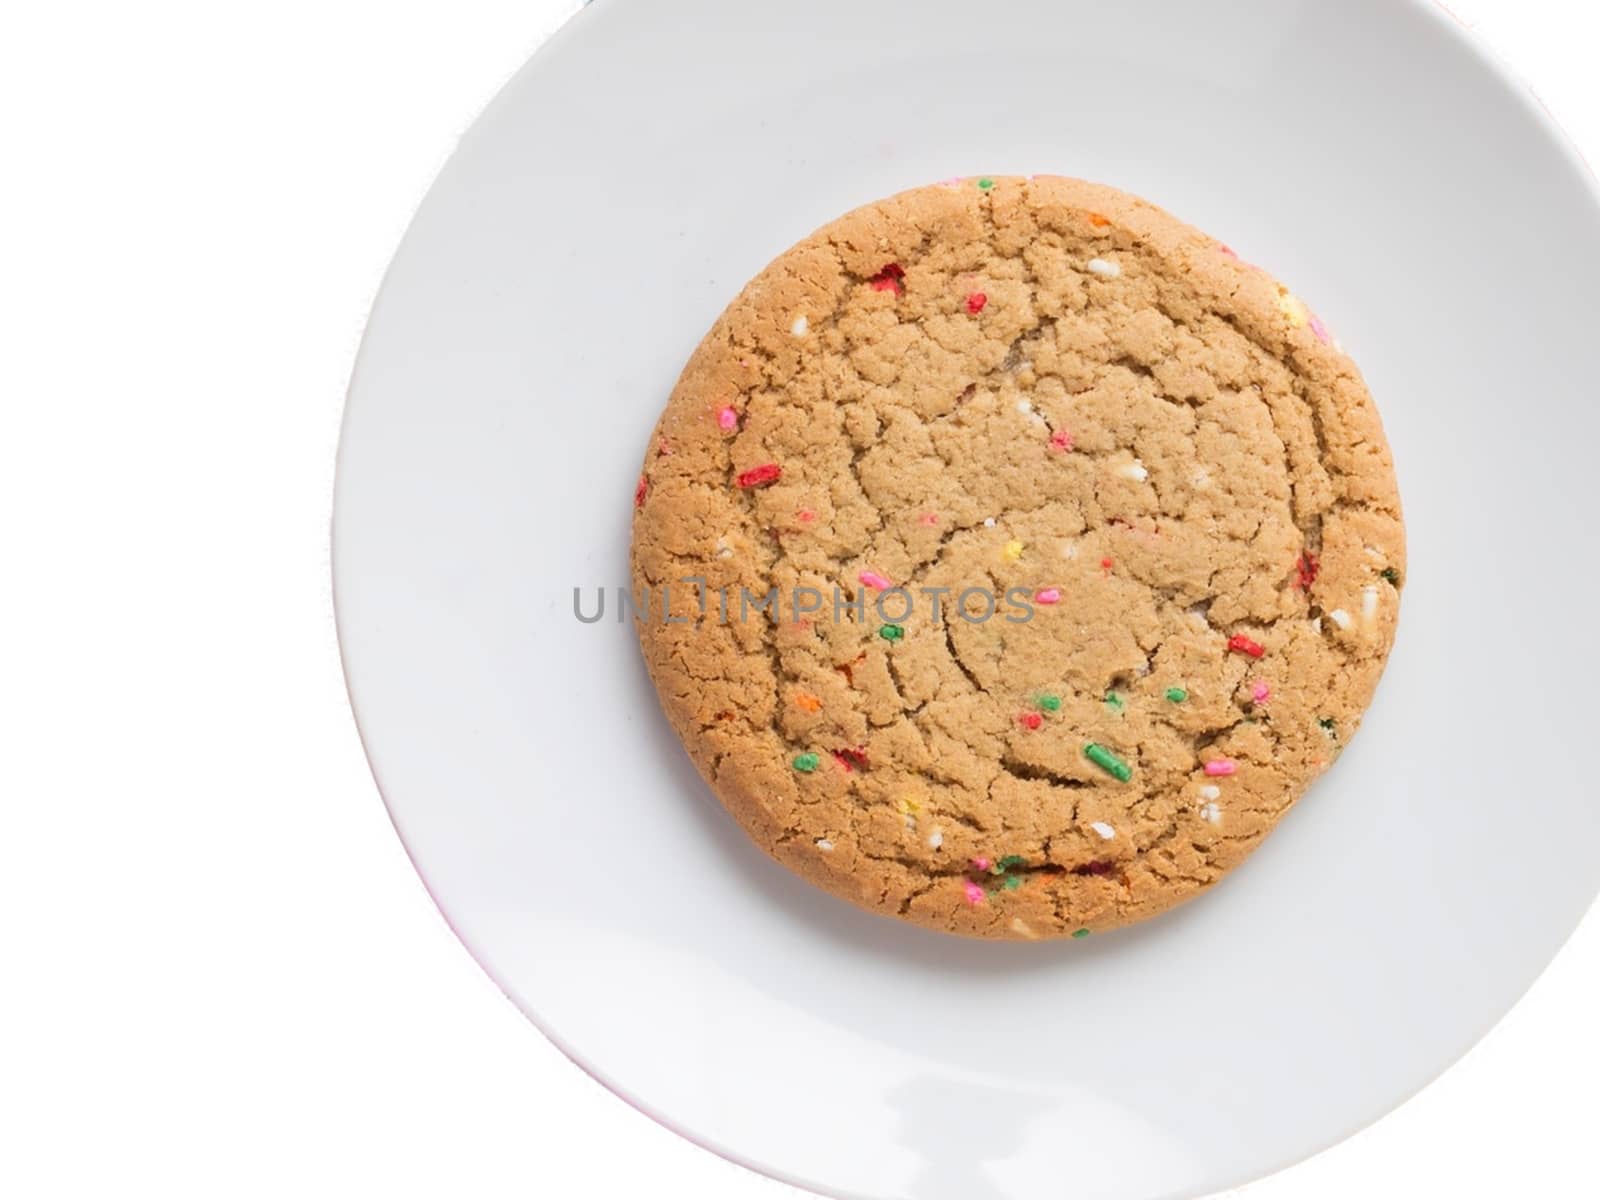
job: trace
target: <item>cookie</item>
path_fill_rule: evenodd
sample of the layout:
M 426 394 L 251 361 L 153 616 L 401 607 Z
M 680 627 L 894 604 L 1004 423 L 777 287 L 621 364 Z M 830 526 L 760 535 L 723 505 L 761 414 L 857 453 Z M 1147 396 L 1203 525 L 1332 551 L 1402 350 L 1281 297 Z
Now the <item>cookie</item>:
M 1355 366 L 1299 298 L 1226 247 L 1141 199 L 1075 179 L 997 177 L 924 187 L 851 212 L 780 256 L 726 310 L 689 361 L 651 438 L 633 500 L 632 570 L 639 641 L 665 711 L 711 789 L 761 848 L 815 885 L 877 912 L 961 935 L 1009 939 L 1081 937 L 1158 914 L 1203 892 L 1240 864 L 1354 736 L 1392 646 L 1405 570 L 1403 527 L 1392 461 L 1375 407 Z

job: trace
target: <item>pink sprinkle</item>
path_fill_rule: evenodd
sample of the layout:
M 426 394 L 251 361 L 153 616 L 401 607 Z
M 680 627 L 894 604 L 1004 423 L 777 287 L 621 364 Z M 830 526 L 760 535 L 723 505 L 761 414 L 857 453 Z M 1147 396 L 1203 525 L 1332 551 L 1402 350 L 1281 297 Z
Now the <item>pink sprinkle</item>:
M 1237 773 L 1238 766 L 1235 761 L 1228 759 L 1218 759 L 1205 763 L 1204 771 L 1207 776 L 1216 777 L 1232 776 Z
M 891 581 L 879 573 L 870 570 L 861 572 L 858 576 L 859 581 L 864 585 L 879 590 L 886 590 L 892 587 Z
M 1065 452 L 1073 449 L 1074 444 L 1072 436 L 1068 431 L 1057 431 L 1050 439 L 1049 444 L 1053 449 Z
M 1059 588 L 1046 588 L 1035 592 L 1035 601 L 1042 605 L 1053 605 L 1059 602 L 1061 598 L 1061 594 Z
M 982 904 L 984 900 L 984 892 L 982 886 L 970 880 L 964 882 L 964 893 L 967 903 L 974 906 Z
M 920 523 L 927 526 L 937 526 L 939 523 L 939 518 L 937 514 L 929 512 L 924 514 L 920 517 Z
M 717 417 L 719 425 L 724 431 L 730 431 L 736 428 L 738 424 L 738 415 L 735 409 L 730 406 L 725 406 L 719 410 Z
M 1270 697 L 1270 686 L 1264 681 L 1257 681 L 1252 685 L 1251 692 L 1253 699 L 1257 702 L 1264 702 Z
M 802 509 L 797 512 L 797 519 L 804 523 L 808 523 L 815 520 L 815 514 L 813 510 L 807 509 Z
M 971 860 L 972 866 L 979 871 L 986 871 L 990 869 L 990 860 L 984 857 L 979 857 Z
M 1237 261 L 1238 256 L 1232 248 L 1225 244 L 1219 244 L 1218 248 L 1220 252 L 1226 257 Z
M 1328 331 L 1325 326 L 1317 316 L 1313 315 L 1310 319 L 1309 326 L 1314 335 L 1325 345 L 1330 342 L 1330 337 Z

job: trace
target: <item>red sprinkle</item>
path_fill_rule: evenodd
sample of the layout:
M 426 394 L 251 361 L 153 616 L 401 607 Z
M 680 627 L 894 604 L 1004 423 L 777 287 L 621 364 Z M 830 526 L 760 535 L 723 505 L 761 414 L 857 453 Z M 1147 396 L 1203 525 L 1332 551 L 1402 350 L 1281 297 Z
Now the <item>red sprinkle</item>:
M 975 315 L 982 312 L 989 300 L 984 292 L 974 292 L 967 297 L 966 306 L 969 313 Z
M 1316 579 L 1320 569 L 1320 564 L 1316 557 L 1305 551 L 1296 562 L 1297 586 L 1301 591 L 1309 591 Z
M 1228 647 L 1230 651 L 1242 653 L 1257 659 L 1261 658 L 1265 652 L 1263 647 L 1249 638 L 1241 634 L 1236 634 L 1229 638 Z
M 816 515 L 814 511 L 809 509 L 803 509 L 796 512 L 797 519 L 803 523 L 809 523 L 815 520 Z
M 740 488 L 747 489 L 770 485 L 775 482 L 781 477 L 782 469 L 777 463 L 766 463 L 753 468 L 738 475 L 737 483 Z
M 641 475 L 637 485 L 634 497 L 634 503 L 636 508 L 642 508 L 649 490 L 649 481 L 646 475 Z
M 905 275 L 904 269 L 897 263 L 889 263 L 882 267 L 880 272 L 869 281 L 874 289 L 878 291 L 893 291 L 897 296 L 903 294 L 905 288 L 901 282 Z
M 864 747 L 842 749 L 833 752 L 833 756 L 845 772 L 849 773 L 854 769 L 866 770 L 868 765 L 867 760 L 867 753 Z
M 1017 719 L 1021 726 L 1029 730 L 1037 730 L 1042 727 L 1043 719 L 1042 714 L 1038 712 L 1026 712 L 1019 715 Z
M 1100 565 L 1102 568 L 1108 571 L 1112 569 L 1113 565 L 1113 561 L 1109 556 L 1101 559 Z
M 1050 439 L 1049 444 L 1053 449 L 1065 452 L 1073 450 L 1074 442 L 1071 434 L 1065 430 L 1054 433 Z

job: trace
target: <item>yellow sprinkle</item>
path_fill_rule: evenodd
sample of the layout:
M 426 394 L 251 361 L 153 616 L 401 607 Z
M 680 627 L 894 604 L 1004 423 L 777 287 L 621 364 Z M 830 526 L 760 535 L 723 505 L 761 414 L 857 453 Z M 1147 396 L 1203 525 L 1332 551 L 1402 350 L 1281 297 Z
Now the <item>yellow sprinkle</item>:
M 1003 550 L 1004 557 L 1008 560 L 1013 561 L 1018 561 L 1022 557 L 1024 549 L 1024 544 L 1017 540 L 1012 540 L 1007 543 Z
M 1297 328 L 1305 326 L 1309 320 L 1309 313 L 1306 307 L 1300 299 L 1280 286 L 1278 304 L 1281 311 L 1288 320 L 1291 326 Z

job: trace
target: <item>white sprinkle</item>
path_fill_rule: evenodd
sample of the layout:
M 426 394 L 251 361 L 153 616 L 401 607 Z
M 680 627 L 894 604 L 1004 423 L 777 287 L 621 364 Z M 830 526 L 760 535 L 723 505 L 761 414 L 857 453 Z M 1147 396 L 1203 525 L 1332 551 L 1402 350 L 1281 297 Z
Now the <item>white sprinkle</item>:
M 1010 926 L 1013 931 L 1022 936 L 1033 940 L 1036 936 L 1033 930 L 1020 918 L 1014 918 Z
M 1329 618 L 1340 630 L 1345 630 L 1350 627 L 1351 621 L 1349 614 L 1342 609 L 1336 609 L 1327 614 Z
M 793 336 L 798 337 L 802 337 L 806 336 L 809 326 L 808 318 L 804 315 L 800 315 L 794 322 L 791 328 Z
M 941 828 L 936 827 L 930 834 L 927 840 L 929 847 L 936 850 L 942 847 L 943 837 Z
M 1315 634 L 1320 635 L 1322 632 L 1322 620 L 1320 616 L 1311 620 L 1310 624 Z
M 1203 805 L 1200 809 L 1200 814 L 1205 821 L 1218 826 L 1221 822 L 1221 808 L 1214 802 Z
M 832 852 L 834 849 L 834 844 L 831 840 L 825 839 L 818 839 L 815 844 L 821 850 L 825 852 Z
M 1376 616 L 1379 602 L 1379 591 L 1375 585 L 1368 585 L 1363 588 L 1362 617 L 1364 623 L 1370 625 Z
M 1062 556 L 1068 560 L 1078 558 L 1079 548 L 1075 541 L 1069 541 L 1062 544 Z
M 1030 401 L 1023 399 L 1016 402 L 1016 410 L 1020 413 L 1025 415 L 1033 413 L 1033 407 Z
M 719 537 L 716 544 L 718 558 L 725 559 L 732 556 L 733 551 L 725 537 Z
M 1118 468 L 1118 474 L 1122 477 L 1141 482 L 1148 478 L 1148 471 L 1139 459 L 1135 458 L 1129 463 Z
M 1384 556 L 1382 552 L 1371 546 L 1365 546 L 1364 549 L 1366 554 L 1371 558 L 1377 561 L 1383 561 Z
M 1210 477 L 1208 472 L 1203 467 L 1195 472 L 1192 478 L 1192 484 L 1197 489 L 1203 490 L 1207 488 L 1210 482 Z
M 1122 275 L 1122 268 L 1117 263 L 1096 257 L 1088 262 L 1087 269 L 1097 276 L 1109 279 L 1114 279 Z
M 1219 786 L 1215 785 L 1204 785 L 1199 790 L 1199 794 L 1201 798 L 1207 801 L 1214 801 L 1220 798 L 1221 794 L 1221 790 Z
M 1090 828 L 1104 840 L 1112 840 L 1115 836 L 1115 831 L 1112 826 L 1104 822 L 1096 821 L 1091 824 Z
M 996 519 L 992 517 L 986 519 L 983 523 L 986 528 L 993 528 L 996 524 Z

